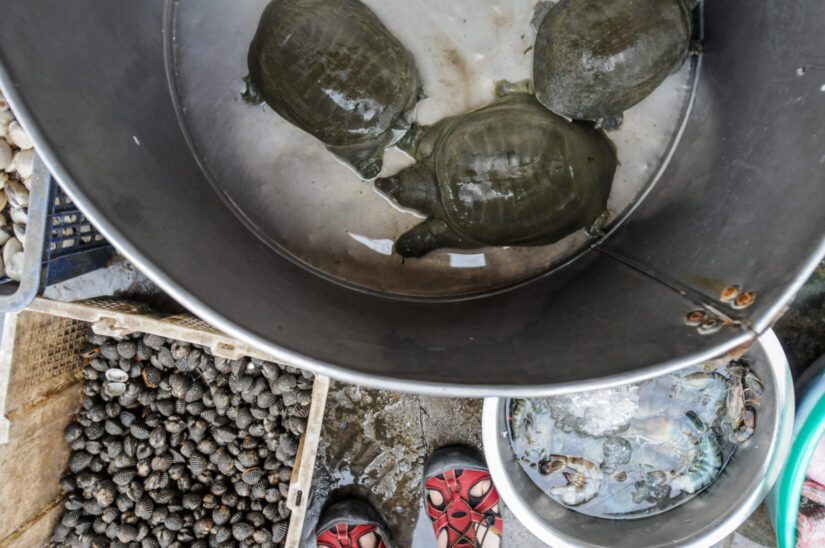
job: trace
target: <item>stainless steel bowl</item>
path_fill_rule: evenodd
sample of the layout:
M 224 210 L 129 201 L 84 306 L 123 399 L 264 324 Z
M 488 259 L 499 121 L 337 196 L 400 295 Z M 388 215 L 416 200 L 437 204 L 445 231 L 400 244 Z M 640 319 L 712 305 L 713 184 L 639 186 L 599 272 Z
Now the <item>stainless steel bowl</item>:
M 491 294 L 450 300 L 403 299 L 351 289 L 313 274 L 260 240 L 228 206 L 212 185 L 187 140 L 170 75 L 171 28 L 177 2 L 170 0 L 0 0 L 0 86 L 33 138 L 42 157 L 70 195 L 115 246 L 181 303 L 210 323 L 288 363 L 353 382 L 412 391 L 456 395 L 537 395 L 650 377 L 716 355 L 753 339 L 768 328 L 825 252 L 822 219 L 825 200 L 825 4 L 819 0 L 713 0 L 704 7 L 705 49 L 691 112 L 669 163 L 661 166 L 661 177 L 628 217 L 603 240 L 563 266 L 527 283 Z M 714 309 L 728 319 L 726 328 L 710 336 L 684 324 L 685 314 L 696 308 Z M 720 290 L 734 284 L 757 293 L 755 305 L 739 311 L 719 301 Z M 209 8 L 237 9 L 231 0 L 202 0 Z M 192 62 L 209 63 L 209 47 Z M 216 32 L 233 33 L 234 28 L 216 26 Z
M 757 428 L 753 437 L 738 448 L 734 456 L 714 483 L 696 497 L 673 510 L 648 518 L 618 521 L 593 518 L 570 510 L 552 500 L 535 485 L 515 459 L 506 426 L 507 398 L 490 398 L 485 401 L 483 413 L 483 440 L 485 457 L 495 484 L 507 507 L 536 537 L 554 547 L 608 547 L 711 546 L 732 533 L 761 503 L 777 479 L 790 448 L 794 416 L 794 393 L 785 355 L 775 335 L 769 330 L 747 354 L 755 372 L 764 382 L 766 390 L 758 411 Z

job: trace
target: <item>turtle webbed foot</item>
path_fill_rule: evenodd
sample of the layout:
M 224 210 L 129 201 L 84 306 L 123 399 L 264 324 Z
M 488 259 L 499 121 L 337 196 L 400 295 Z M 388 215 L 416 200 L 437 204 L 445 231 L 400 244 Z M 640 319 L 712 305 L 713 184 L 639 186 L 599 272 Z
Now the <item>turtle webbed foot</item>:
M 252 80 L 251 74 L 242 79 L 246 86 L 245 90 L 242 92 L 241 97 L 247 104 L 256 106 L 264 103 L 264 99 L 259 93 Z
M 376 140 L 361 144 L 346 146 L 337 146 L 327 145 L 327 149 L 332 153 L 354 169 L 361 178 L 366 181 L 374 180 L 380 173 L 383 167 L 384 142 L 381 140 Z
M 382 160 L 368 159 L 353 166 L 355 169 L 364 180 L 371 180 L 377 178 L 383 168 L 383 164 Z
M 623 123 L 623 114 L 619 114 L 611 116 L 605 116 L 596 120 L 595 125 L 597 129 L 611 130 L 615 130 L 619 128 Z

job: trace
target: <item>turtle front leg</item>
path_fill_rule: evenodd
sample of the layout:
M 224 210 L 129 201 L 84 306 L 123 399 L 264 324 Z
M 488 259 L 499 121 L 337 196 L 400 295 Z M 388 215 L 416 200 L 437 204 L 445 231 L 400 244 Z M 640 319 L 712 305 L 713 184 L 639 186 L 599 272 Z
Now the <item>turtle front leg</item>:
M 444 221 L 439 219 L 429 219 L 404 234 L 396 241 L 395 249 L 398 254 L 406 258 L 420 258 L 437 249 L 453 247 L 458 248 L 475 247 L 474 244 L 454 233 Z
M 531 25 L 533 29 L 538 30 L 541 25 L 548 14 L 553 8 L 555 6 L 555 2 L 550 1 L 546 0 L 541 0 L 543 1 L 538 2 L 535 8 L 534 15 L 531 21 Z
M 352 167 L 363 180 L 370 181 L 376 178 L 380 173 L 383 167 L 383 161 L 384 151 L 390 136 L 382 136 L 382 138 L 367 141 L 356 145 L 344 146 L 339 146 L 327 145 L 327 150 L 340 159 Z
M 247 104 L 255 106 L 263 104 L 264 100 L 253 83 L 251 75 L 247 75 L 243 80 L 246 86 L 245 91 L 241 94 L 242 98 Z
M 438 193 L 434 176 L 430 168 L 423 164 L 420 164 L 404 170 L 392 177 L 378 179 L 375 183 L 376 188 L 389 197 L 399 205 L 419 212 L 424 215 L 432 216 L 436 213 L 438 202 Z
M 615 115 L 602 117 L 596 120 L 595 125 L 597 129 L 611 130 L 615 130 L 619 128 L 623 123 L 623 114 L 617 114 Z

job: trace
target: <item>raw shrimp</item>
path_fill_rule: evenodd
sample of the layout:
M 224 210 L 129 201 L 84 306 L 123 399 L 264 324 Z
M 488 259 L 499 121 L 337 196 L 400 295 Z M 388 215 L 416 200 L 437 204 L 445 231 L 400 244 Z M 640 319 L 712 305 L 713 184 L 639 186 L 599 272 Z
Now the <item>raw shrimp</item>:
M 591 461 L 580 457 L 559 455 L 552 455 L 547 459 L 539 464 L 539 469 L 542 473 L 548 475 L 561 470 L 567 482 L 564 486 L 550 488 L 550 495 L 558 499 L 567 506 L 577 506 L 592 500 L 600 491 L 604 482 L 604 475 L 597 465 Z
M 675 475 L 672 482 L 673 487 L 690 494 L 696 493 L 713 482 L 721 471 L 723 463 L 722 451 L 718 434 L 711 428 L 702 422 L 694 412 L 689 411 L 685 414 L 692 422 L 697 430 L 701 434 L 694 457 L 687 469 L 684 473 Z
M 757 377 L 749 367 L 741 362 L 734 362 L 726 367 L 732 378 L 741 379 L 746 393 L 746 397 L 750 398 L 753 396 L 760 396 L 764 394 L 764 386 L 760 379 Z
M 725 410 L 726 399 L 729 388 L 729 381 L 725 376 L 717 372 L 697 371 L 674 379 L 674 388 L 677 390 L 683 390 L 692 393 L 697 393 L 696 398 L 701 400 L 701 406 L 712 404 L 717 416 L 721 416 Z
M 666 417 L 651 417 L 637 422 L 625 436 L 630 439 L 634 439 L 641 443 L 639 450 L 640 462 L 655 468 L 666 465 L 656 456 L 672 454 L 671 459 L 675 459 L 676 464 L 672 466 L 672 472 L 677 475 L 685 471 L 694 458 L 698 437 L 693 429 L 688 428 L 682 421 Z
M 520 399 L 514 399 L 512 401 L 509 419 L 511 434 L 514 438 L 522 434 L 525 426 L 529 426 L 531 422 L 531 404 L 528 400 Z
M 755 429 L 756 415 L 755 407 L 759 402 L 752 397 L 761 395 L 764 391 L 762 383 L 751 371 L 748 367 L 740 363 L 736 362 L 728 366 L 728 370 L 731 375 L 729 382 L 730 386 L 727 397 L 724 414 L 720 422 L 720 429 L 730 442 L 740 444 L 751 438 Z
M 675 384 L 689 390 L 701 391 L 716 387 L 724 388 L 727 384 L 727 380 L 725 376 L 716 372 L 697 371 L 676 379 Z

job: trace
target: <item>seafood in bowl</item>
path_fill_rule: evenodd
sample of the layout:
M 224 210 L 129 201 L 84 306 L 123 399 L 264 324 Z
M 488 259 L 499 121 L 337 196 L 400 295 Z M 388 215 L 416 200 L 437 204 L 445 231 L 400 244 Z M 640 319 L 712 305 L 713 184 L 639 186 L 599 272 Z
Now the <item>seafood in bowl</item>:
M 509 428 L 513 449 L 527 475 L 555 501 L 584 514 L 607 519 L 635 519 L 661 513 L 683 504 L 708 487 L 715 481 L 741 444 L 748 442 L 756 427 L 756 409 L 764 392 L 763 384 L 744 361 L 734 361 L 717 371 L 698 367 L 637 384 L 543 399 L 511 400 L 509 406 Z
M 514 92 L 506 94 L 487 106 L 463 115 L 448 118 L 431 127 L 414 126 L 397 145 L 420 162 L 392 177 L 377 180 L 375 186 L 400 205 L 428 215 L 428 219 L 401 236 L 395 244 L 396 252 L 405 257 L 421 257 L 438 248 L 479 248 L 487 246 L 534 246 L 551 244 L 580 229 L 594 228 L 606 218 L 607 204 L 617 163 L 615 149 L 604 133 L 587 124 L 570 123 L 543 108 L 530 93 Z
M 272 0 L 265 9 L 248 53 L 249 73 L 245 98 L 252 103 L 265 102 L 285 119 L 324 142 L 331 153 L 352 166 L 363 179 L 374 179 L 382 169 L 384 149 L 404 134 L 410 126 L 416 105 L 422 96 L 421 84 L 413 55 L 390 32 L 373 12 L 358 0 Z

